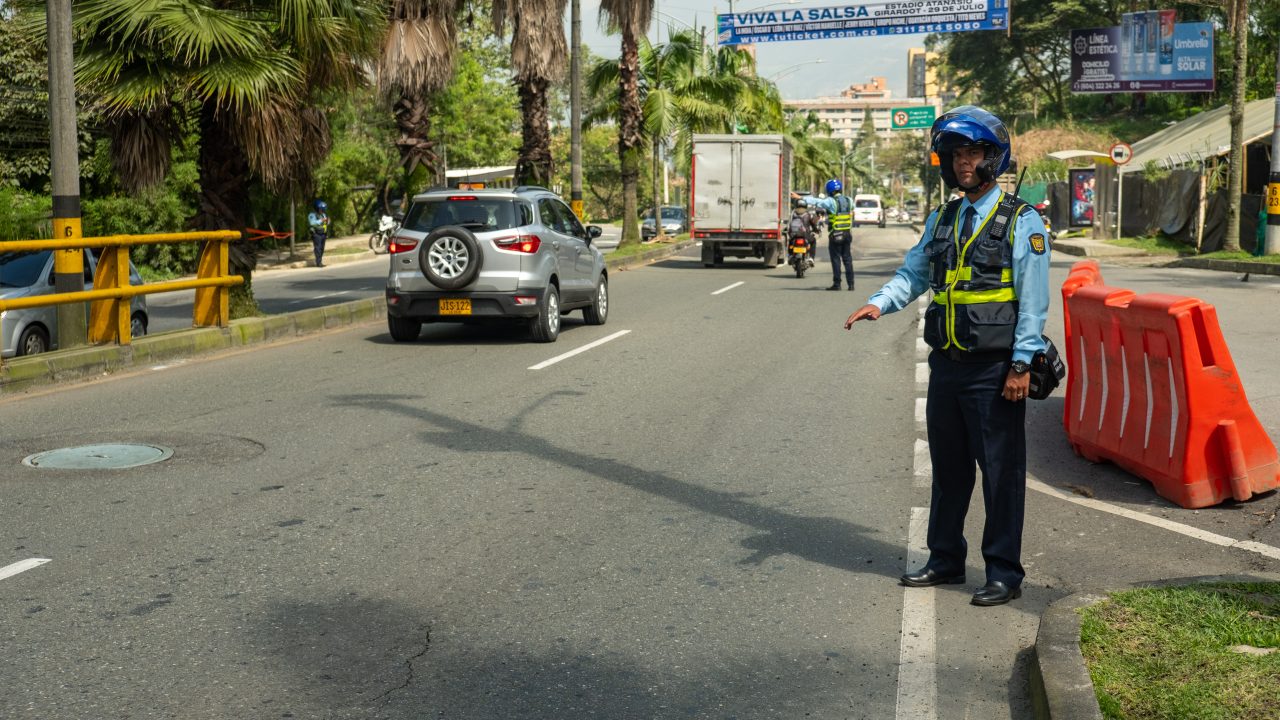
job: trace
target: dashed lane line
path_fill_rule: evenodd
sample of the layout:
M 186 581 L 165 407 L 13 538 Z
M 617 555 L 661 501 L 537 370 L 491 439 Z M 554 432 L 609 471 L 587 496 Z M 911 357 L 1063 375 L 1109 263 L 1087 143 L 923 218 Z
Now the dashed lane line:
M 631 330 L 623 330 L 613 334 L 592 342 L 568 352 L 529 367 L 528 370 L 540 370 L 552 365 L 623 336 L 631 332 Z
M 40 558 L 31 558 L 11 564 L 0 569 L 0 580 L 6 579 L 13 576 L 47 563 L 52 559 Z
M 710 293 L 713 296 L 721 294 L 745 284 L 744 281 L 740 281 Z
M 895 719 L 900 720 L 935 720 L 937 716 L 937 678 L 935 588 L 906 588 L 904 592 Z M 928 556 L 926 545 L 929 508 L 912 507 L 909 527 L 907 570 L 924 566 Z

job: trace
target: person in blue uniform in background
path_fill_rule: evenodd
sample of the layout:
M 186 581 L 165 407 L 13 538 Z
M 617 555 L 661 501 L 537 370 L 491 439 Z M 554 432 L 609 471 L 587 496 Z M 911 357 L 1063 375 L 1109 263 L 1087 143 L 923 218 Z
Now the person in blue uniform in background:
M 1010 140 L 1006 127 L 995 115 L 974 106 L 962 106 L 940 116 L 933 125 L 931 149 L 939 155 L 944 181 L 964 193 L 929 215 L 921 240 L 911 249 L 892 279 L 847 318 L 845 328 L 902 309 L 927 290 L 934 292 L 924 320 L 924 339 L 931 348 L 926 420 L 933 475 L 927 542 L 930 557 L 924 567 L 904 573 L 900 583 L 914 588 L 965 582 L 967 544 L 962 532 L 976 478 L 975 467 L 981 470 L 986 518 L 981 542 L 987 583 L 972 596 L 973 605 L 999 605 L 1020 597 L 1024 571 L 1020 561 L 1026 481 L 1025 402 L 1029 387 L 1029 362 L 1045 345 L 1042 335 L 1049 302 L 1049 236 L 1038 213 L 1029 205 L 1003 192 L 994 181 L 1009 166 Z
M 841 290 L 841 268 L 843 267 L 848 290 L 854 290 L 854 278 L 852 262 L 852 200 L 842 193 L 843 185 L 839 179 L 830 179 L 825 186 L 827 197 L 800 196 L 793 194 L 806 202 L 809 207 L 825 210 L 828 221 L 828 247 L 833 276 L 833 284 L 827 290 Z
M 312 239 L 315 267 L 323 267 L 323 257 L 327 236 L 329 232 L 329 219 L 327 215 L 327 203 L 322 200 L 316 200 L 314 204 L 314 212 L 308 214 L 308 225 Z

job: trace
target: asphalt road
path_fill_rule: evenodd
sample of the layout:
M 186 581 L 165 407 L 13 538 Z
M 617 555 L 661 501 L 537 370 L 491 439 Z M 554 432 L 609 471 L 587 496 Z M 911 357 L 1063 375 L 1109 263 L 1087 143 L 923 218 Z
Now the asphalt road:
M 842 320 L 888 277 L 913 238 L 905 228 L 859 230 L 858 292 L 831 292 L 825 263 L 805 278 L 742 260 L 704 269 L 695 254 L 612 276 L 610 322 L 596 328 L 571 315 L 555 345 L 533 344 L 512 330 L 428 325 L 417 343 L 396 344 L 378 323 L 2 401 L 0 567 L 37 557 L 50 562 L 0 580 L 0 718 L 864 718 L 1029 718 L 1026 666 L 1041 610 L 1065 594 L 1135 580 L 1280 569 L 1274 558 L 1205 542 L 1179 527 L 1280 546 L 1276 496 L 1195 512 L 1178 509 L 1123 472 L 1075 458 L 1062 435 L 1060 396 L 1032 406 L 1025 596 L 1004 608 L 974 609 L 968 595 L 982 583 L 980 491 L 970 514 L 970 582 L 932 591 L 898 587 L 928 491 L 917 471 L 917 314 L 908 310 L 844 332 Z M 1280 384 L 1270 378 L 1270 328 L 1254 307 L 1274 302 L 1276 285 L 1193 271 L 1106 268 L 1110 284 L 1202 294 L 1216 303 L 1254 407 L 1276 438 Z M 20 460 L 35 452 L 96 442 L 149 443 L 175 450 L 166 462 L 125 470 L 74 471 L 27 468 Z M 344 289 L 336 266 L 286 272 L 278 302 Z M 1075 501 L 1073 487 L 1114 508 L 1176 523 L 1160 528 Z M 1061 338 L 1060 302 L 1055 298 L 1050 334 Z M 1060 283 L 1073 257 L 1054 261 L 1054 283 Z M 381 259 L 368 264 L 381 292 Z

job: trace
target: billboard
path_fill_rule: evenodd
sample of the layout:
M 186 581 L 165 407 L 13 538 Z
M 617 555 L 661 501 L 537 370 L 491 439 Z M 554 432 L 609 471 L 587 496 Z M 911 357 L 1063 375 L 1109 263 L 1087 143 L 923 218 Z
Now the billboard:
M 1009 0 L 909 0 L 904 2 L 894 2 L 776 10 L 764 10 L 718 15 L 718 44 L 723 45 L 929 33 L 942 33 L 984 30 L 1006 30 L 1008 20 Z
M 1071 198 L 1069 211 L 1070 225 L 1074 227 L 1092 226 L 1094 218 L 1094 202 L 1095 170 L 1091 168 L 1078 168 L 1069 170 Z
M 1076 93 L 1146 92 L 1205 92 L 1214 90 L 1214 31 L 1211 23 L 1175 23 L 1175 10 L 1124 13 L 1120 27 L 1071 30 L 1071 90 Z

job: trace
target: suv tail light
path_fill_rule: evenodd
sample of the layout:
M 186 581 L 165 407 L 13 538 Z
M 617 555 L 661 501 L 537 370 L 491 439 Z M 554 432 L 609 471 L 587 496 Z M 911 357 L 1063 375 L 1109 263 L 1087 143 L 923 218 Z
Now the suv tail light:
M 537 252 L 541 243 L 541 239 L 535 235 L 518 235 L 512 236 L 508 236 L 497 238 L 493 241 L 499 249 L 528 254 L 533 254 Z
M 396 236 L 394 236 L 390 239 L 388 250 L 389 254 L 394 254 L 413 250 L 417 247 L 418 241 L 414 239 Z

